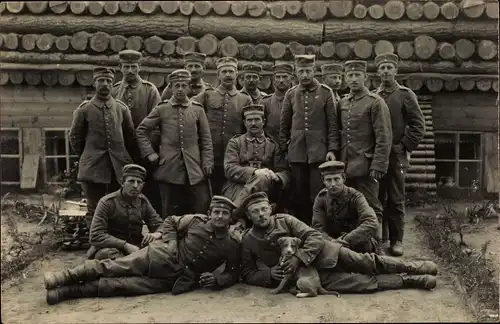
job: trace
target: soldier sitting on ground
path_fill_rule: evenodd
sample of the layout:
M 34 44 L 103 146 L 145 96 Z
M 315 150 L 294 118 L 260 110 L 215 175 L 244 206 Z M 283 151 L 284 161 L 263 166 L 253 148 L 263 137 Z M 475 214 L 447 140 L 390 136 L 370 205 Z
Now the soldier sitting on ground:
M 369 253 L 357 253 L 335 241 L 324 240 L 321 233 L 311 228 L 291 215 L 283 214 L 272 215 L 270 203 L 265 193 L 259 192 L 251 195 L 246 199 L 243 205 L 249 218 L 253 223 L 253 227 L 244 234 L 242 244 L 242 275 L 245 282 L 251 285 L 267 287 L 276 287 L 283 278 L 285 273 L 293 273 L 302 265 L 308 266 L 312 265 L 318 269 L 322 285 L 327 290 L 342 293 L 366 293 L 384 290 L 408 288 L 431 289 L 436 286 L 437 265 L 431 261 L 404 261 L 397 258 Z M 279 264 L 280 254 L 280 248 L 277 243 L 278 239 L 285 236 L 298 237 L 302 243 L 299 250 L 291 257 Z
M 321 174 L 322 180 L 326 188 L 319 192 L 315 200 L 313 210 L 312 225 L 311 227 L 321 232 L 325 238 L 331 240 L 335 239 L 343 245 L 357 252 L 364 253 L 371 253 L 375 252 L 377 245 L 377 241 L 375 237 L 377 232 L 378 221 L 374 211 L 368 204 L 365 198 L 359 191 L 345 185 L 345 163 L 338 161 L 328 161 L 319 166 Z
M 87 258 L 92 259 L 102 260 L 108 258 L 115 259 L 129 254 L 157 239 L 161 239 L 161 233 L 156 231 L 163 222 L 148 200 L 141 192 L 144 186 L 147 170 L 141 166 L 133 164 L 128 164 L 123 167 L 122 175 L 123 179 L 121 189 L 109 194 L 101 199 L 98 204 L 90 228 L 90 241 L 91 247 L 87 253 Z M 145 222 L 150 232 L 144 236 L 142 234 L 143 224 Z
M 238 281 L 240 271 L 240 247 L 237 235 L 228 226 L 235 205 L 227 197 L 213 196 L 207 216 L 202 214 L 193 214 L 182 216 L 171 216 L 166 219 L 158 231 L 162 234 L 162 239 L 153 242 L 148 246 L 122 258 L 101 260 L 86 260 L 84 264 L 76 267 L 58 272 L 46 272 L 44 278 L 47 291 L 46 302 L 51 305 L 70 299 L 94 297 L 129 296 L 159 293 L 171 291 L 175 295 L 193 290 L 200 287 L 215 289 L 229 287 Z M 225 263 L 225 271 L 215 270 Z

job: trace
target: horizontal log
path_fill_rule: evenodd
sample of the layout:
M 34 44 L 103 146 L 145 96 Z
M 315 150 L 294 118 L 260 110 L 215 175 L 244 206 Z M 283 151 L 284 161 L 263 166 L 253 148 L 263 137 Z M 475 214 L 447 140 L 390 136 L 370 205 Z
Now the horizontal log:
M 131 13 L 135 11 L 137 7 L 137 1 L 119 1 L 119 3 L 120 11 L 124 13 Z
M 353 13 L 352 13 L 355 18 L 361 19 L 365 18 L 368 12 L 368 8 L 362 4 L 360 3 L 355 5 L 353 9 Z
M 22 36 L 21 41 L 22 48 L 26 50 L 27 51 L 31 51 L 35 49 L 36 47 L 36 41 L 39 36 L 40 35 L 32 34 L 26 34 Z
M 25 5 L 23 1 L 7 1 L 6 4 L 6 8 L 8 12 L 16 14 L 21 12 L 24 8 L 24 4 Z
M 52 12 L 58 14 L 62 14 L 66 12 L 68 8 L 68 1 L 49 1 L 49 7 Z
M 107 14 L 110 15 L 115 15 L 119 13 L 120 9 L 119 5 L 119 1 L 105 1 L 104 9 Z M 164 1 L 167 2 L 171 2 L 169 1 Z
M 71 36 L 67 35 L 63 35 L 65 36 L 60 36 L 55 40 L 55 44 L 56 48 L 60 51 L 65 51 L 69 50 L 71 41 Z
M 429 1 L 430 2 L 426 2 L 423 6 L 423 14 L 426 19 L 430 20 L 434 20 L 439 16 L 440 12 L 440 7 L 435 2 Z
M 485 9 L 486 15 L 488 18 L 498 20 L 499 16 L 499 5 L 498 1 L 491 1 L 486 3 L 486 7 Z
M 252 17 L 259 17 L 266 13 L 267 12 L 267 8 L 266 4 L 262 1 L 247 1 L 248 5 L 247 10 L 248 14 Z M 197 0 L 195 3 L 198 2 Z
M 331 14 L 335 17 L 340 18 L 344 18 L 350 15 L 353 9 L 353 1 L 349 0 L 338 0 L 334 1 L 328 1 L 329 5 L 328 7 Z
M 431 172 L 435 171 L 435 166 L 433 165 L 417 165 L 413 166 L 410 166 L 408 170 L 409 173 L 418 173 L 427 172 Z
M 307 1 L 303 3 L 302 10 L 308 20 L 313 21 L 319 21 L 324 19 L 326 15 L 328 10 L 327 3 L 324 1 L 316 1 L 312 0 L 314 1 Z
M 442 16 L 446 18 L 448 20 L 453 20 L 457 18 L 459 14 L 460 10 L 457 5 L 453 2 L 449 1 L 451 2 L 447 2 L 441 6 L 440 11 Z
M 407 173 L 405 177 L 406 180 L 411 181 L 422 181 L 426 182 L 435 181 L 435 174 L 433 173 L 428 174 L 424 173 L 414 173 L 416 174 L 411 173 Z
M 149 16 L 146 20 L 143 16 L 133 15 L 129 16 L 125 19 L 119 16 L 77 16 L 69 14 L 61 15 L 45 15 L 41 20 L 39 15 L 26 15 L 0 15 L 0 24 L 4 33 L 13 32 L 25 34 L 32 33 L 49 33 L 55 35 L 72 34 L 83 31 L 91 33 L 100 31 L 110 34 L 117 34 L 127 36 L 133 35 L 147 37 L 155 35 L 166 38 L 177 37 L 188 34 L 188 26 L 189 18 L 184 16 L 170 16 L 167 20 L 163 14 L 156 14 Z M 198 17 L 202 19 L 209 19 L 206 17 Z
M 384 15 L 384 10 L 383 6 L 376 4 L 374 4 L 368 8 L 368 12 L 371 18 L 376 19 L 381 19 Z
M 417 2 L 412 2 L 407 5 L 405 10 L 406 12 L 406 16 L 411 20 L 417 20 L 421 19 L 424 13 L 423 6 L 421 3 Z
M 477 52 L 479 56 L 480 57 L 484 60 L 490 60 L 496 57 L 498 53 L 498 43 L 488 40 L 482 40 L 478 42 L 477 47 Z
M 268 5 L 270 6 L 269 11 L 271 16 L 277 19 L 283 19 L 286 15 L 287 14 L 286 10 L 285 3 L 281 1 L 277 1 L 279 2 L 273 2 Z
M 429 191 L 434 191 L 436 188 L 436 184 L 434 183 L 428 183 L 412 182 L 408 182 L 406 183 L 405 184 L 405 188 L 410 192 L 420 189 L 425 189 Z
M 385 3 L 384 8 L 384 12 L 386 16 L 387 17 L 392 20 L 397 20 L 403 17 L 403 16 L 405 12 L 405 5 L 403 1 L 397 0 L 390 0 Z
M 74 14 L 79 15 L 85 13 L 87 10 L 87 5 L 88 5 L 86 1 L 71 1 L 70 4 L 70 11 Z
M 228 1 L 214 1 L 212 7 L 214 12 L 219 15 L 227 15 L 231 8 L 231 3 Z
M 44 13 L 47 10 L 48 6 L 48 1 L 27 1 L 26 4 L 26 6 L 31 13 L 38 14 Z
M 417 158 L 413 156 L 413 153 L 410 160 L 410 165 L 419 165 L 434 164 L 435 162 L 435 158 Z

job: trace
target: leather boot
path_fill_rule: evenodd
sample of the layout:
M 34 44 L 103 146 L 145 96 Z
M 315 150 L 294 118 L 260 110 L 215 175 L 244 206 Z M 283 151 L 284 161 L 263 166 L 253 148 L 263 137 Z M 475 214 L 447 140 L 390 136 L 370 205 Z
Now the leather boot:
M 391 242 L 391 244 L 389 250 L 390 254 L 394 256 L 402 256 L 404 252 L 403 250 L 403 246 L 401 241 L 394 241 L 396 242 Z
M 389 274 L 379 275 L 376 276 L 378 288 L 379 291 L 386 290 L 401 289 L 408 288 L 421 289 L 425 289 L 430 290 L 436 287 L 436 277 L 428 275 L 405 276 L 401 275 Z
M 75 284 L 81 281 L 85 281 L 92 280 L 97 278 L 97 273 L 95 269 L 95 265 L 96 261 L 92 260 L 87 260 L 84 264 L 77 266 L 74 268 L 61 271 L 57 272 L 45 272 L 44 277 L 45 289 L 50 289 L 71 284 Z
M 97 297 L 98 295 L 98 280 L 94 280 L 94 281 L 77 284 L 69 285 L 47 290 L 46 299 L 47 304 L 52 305 L 56 304 L 63 301 L 68 300 L 80 298 Z
M 384 256 L 378 256 L 379 261 L 381 262 L 385 270 L 385 273 L 392 274 L 398 274 L 405 273 L 409 275 L 424 275 L 422 274 L 437 275 L 438 270 L 437 265 L 432 261 L 404 261 L 400 259 L 394 257 Z

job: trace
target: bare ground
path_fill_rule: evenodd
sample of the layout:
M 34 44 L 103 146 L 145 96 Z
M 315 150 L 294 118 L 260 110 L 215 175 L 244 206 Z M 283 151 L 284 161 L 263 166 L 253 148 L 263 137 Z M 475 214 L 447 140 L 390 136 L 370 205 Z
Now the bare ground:
M 55 306 L 48 306 L 45 302 L 45 290 L 43 286 L 43 271 L 57 270 L 76 265 L 84 258 L 84 251 L 76 253 L 72 252 L 57 252 L 33 263 L 17 278 L 9 280 L 2 284 L 2 323 L 105 323 L 206 322 L 423 322 L 474 322 L 475 320 L 454 288 L 450 278 L 442 271 L 439 276 L 438 285 L 433 291 L 407 290 L 388 291 L 362 295 L 342 295 L 340 299 L 333 296 L 319 296 L 315 298 L 300 299 L 288 294 L 270 295 L 266 289 L 239 284 L 220 292 L 197 291 L 174 297 L 167 293 L 147 296 L 83 299 L 64 302 Z M 435 259 L 434 254 L 421 246 L 419 239 L 420 235 L 416 232 L 413 216 L 409 214 L 405 258 L 426 259 Z

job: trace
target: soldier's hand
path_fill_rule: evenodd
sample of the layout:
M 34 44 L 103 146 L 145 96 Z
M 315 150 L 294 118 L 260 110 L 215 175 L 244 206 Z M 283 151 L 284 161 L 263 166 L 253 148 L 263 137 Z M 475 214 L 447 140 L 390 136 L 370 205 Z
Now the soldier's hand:
M 378 182 L 379 181 L 383 178 L 385 174 L 382 172 L 374 170 L 371 170 L 370 173 L 370 177 Z
M 210 177 L 211 176 L 213 171 L 213 167 L 209 166 L 203 166 L 203 170 L 204 174 L 206 177 Z
M 136 246 L 129 243 L 125 243 L 124 248 L 125 251 L 127 255 L 139 250 L 139 247 Z
M 267 169 L 258 169 L 254 171 L 254 175 L 259 177 L 260 176 L 267 176 L 268 174 L 266 170 Z
M 285 260 L 281 265 L 285 273 L 294 273 L 297 269 L 301 262 L 299 258 L 294 255 Z
M 336 158 L 334 152 L 330 151 L 326 154 L 326 156 L 325 160 L 328 161 L 336 161 Z
M 216 279 L 214 274 L 209 272 L 206 272 L 201 274 L 199 283 L 201 287 L 206 288 L 212 287 L 216 285 Z
M 268 172 L 273 181 L 277 182 L 281 180 L 280 179 L 274 171 L 270 170 L 267 170 L 270 172 Z
M 159 159 L 159 155 L 157 153 L 153 153 L 149 155 L 148 154 L 147 158 L 149 162 L 154 163 Z
M 281 266 L 278 264 L 270 269 L 271 272 L 270 273 L 272 278 L 276 280 L 281 281 L 284 277 L 284 272 Z
M 148 233 L 144 236 L 142 241 L 141 244 L 142 246 L 146 246 L 147 245 L 155 240 L 161 239 L 162 235 L 162 234 L 158 232 L 153 232 L 155 233 Z

